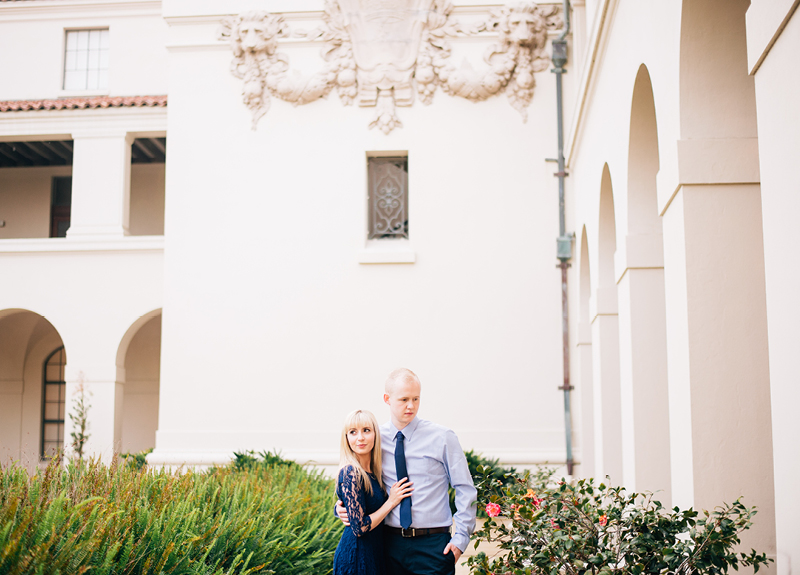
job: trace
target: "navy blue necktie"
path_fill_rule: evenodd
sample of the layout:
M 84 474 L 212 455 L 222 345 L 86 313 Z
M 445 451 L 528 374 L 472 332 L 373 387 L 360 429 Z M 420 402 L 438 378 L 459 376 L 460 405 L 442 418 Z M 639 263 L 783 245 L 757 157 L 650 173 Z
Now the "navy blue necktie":
M 399 430 L 396 436 L 395 459 L 395 463 L 398 481 L 403 478 L 408 476 L 404 447 L 404 434 Z M 403 529 L 408 529 L 411 525 L 412 521 L 411 510 L 411 497 L 405 497 L 400 504 L 400 521 Z

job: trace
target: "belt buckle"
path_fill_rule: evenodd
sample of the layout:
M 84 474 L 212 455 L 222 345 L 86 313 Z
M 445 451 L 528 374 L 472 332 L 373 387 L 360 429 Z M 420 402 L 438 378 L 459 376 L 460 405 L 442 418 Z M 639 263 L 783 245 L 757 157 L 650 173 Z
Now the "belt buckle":
M 416 536 L 415 529 L 416 528 L 408 528 L 410 529 L 401 528 L 401 536 L 404 538 L 412 538 Z

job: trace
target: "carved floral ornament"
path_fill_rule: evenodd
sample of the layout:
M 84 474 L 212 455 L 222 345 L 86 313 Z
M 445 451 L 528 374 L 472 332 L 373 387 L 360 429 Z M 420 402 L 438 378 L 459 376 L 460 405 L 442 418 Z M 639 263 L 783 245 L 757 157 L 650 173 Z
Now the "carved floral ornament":
M 222 20 L 219 37 L 230 42 L 233 53 L 231 72 L 243 81 L 243 102 L 251 112 L 253 130 L 269 108 L 271 98 L 275 97 L 296 105 L 305 104 L 327 96 L 335 88 L 343 104 L 377 108 L 369 128 L 377 127 L 386 134 L 402 125 L 396 114 L 396 106 L 412 106 L 416 96 L 424 104 L 431 104 L 438 86 L 447 94 L 478 102 L 505 91 L 511 104 L 527 121 L 527 109 L 532 99 L 535 85 L 534 73 L 547 69 L 550 57 L 544 52 L 548 31 L 561 27 L 561 16 L 557 6 L 541 7 L 533 3 L 523 3 L 492 10 L 485 21 L 476 25 L 463 26 L 454 18 L 451 0 L 325 0 L 322 27 L 308 32 L 291 31 L 280 15 L 261 11 L 251 11 Z M 325 65 L 310 77 L 290 70 L 289 58 L 279 50 L 279 39 L 291 38 L 324 41 L 322 55 Z M 450 38 L 480 35 L 495 32 L 498 40 L 487 49 L 484 70 L 475 70 L 467 63 L 457 68 L 451 61 Z

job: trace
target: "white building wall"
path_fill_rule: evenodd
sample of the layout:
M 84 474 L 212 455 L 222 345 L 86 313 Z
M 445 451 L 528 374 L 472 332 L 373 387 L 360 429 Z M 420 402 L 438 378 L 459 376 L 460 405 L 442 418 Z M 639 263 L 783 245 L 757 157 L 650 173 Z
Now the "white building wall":
M 751 73 L 754 77 L 758 112 L 758 128 L 764 244 L 770 359 L 771 398 L 775 488 L 777 529 L 778 573 L 785 574 L 800 571 L 800 529 L 796 521 L 800 508 L 796 487 L 800 482 L 800 454 L 796 440 L 800 432 L 800 425 L 796 413 L 800 400 L 796 362 L 800 341 L 797 326 L 800 321 L 800 306 L 797 295 L 800 285 L 800 260 L 797 256 L 800 234 L 793 217 L 800 209 L 800 179 L 796 167 L 800 152 L 800 73 L 800 17 L 791 2 L 769 2 L 753 1 L 748 13 L 748 54 Z
M 286 455 L 333 465 L 338 459 L 336 434 L 346 412 L 364 406 L 385 420 L 382 383 L 389 370 L 404 364 L 420 374 L 425 394 L 421 415 L 456 429 L 464 445 L 514 464 L 564 460 L 560 339 L 550 336 L 560 331 L 560 280 L 554 265 L 554 238 L 558 235 L 557 186 L 547 163 L 556 143 L 553 74 L 540 73 L 527 125 L 502 97 L 475 104 L 437 93 L 432 105 L 397 109 L 404 126 L 388 135 L 366 128 L 376 111 L 342 106 L 337 96 L 296 108 L 275 99 L 255 132 L 250 129 L 250 114 L 241 102 L 241 82 L 228 72 L 232 55 L 227 44 L 216 42 L 216 23 L 197 24 L 191 12 L 171 17 L 170 69 L 174 71 L 170 100 L 166 214 L 165 291 L 159 428 L 153 462 L 223 460 L 232 450 L 281 448 Z M 410 171 L 410 241 L 416 264 L 359 264 L 366 244 L 366 157 L 370 152 L 407 151 Z M 286 43 L 279 47 L 307 73 L 320 66 L 319 46 Z M 214 134 L 214 162 L 208 162 L 208 134 Z
M 81 92 L 63 90 L 65 30 L 96 28 L 109 28 L 109 89 L 99 93 L 111 95 L 151 95 L 167 93 L 168 78 L 165 40 L 167 27 L 161 15 L 161 1 L 148 0 L 87 2 L 83 0 L 46 0 L 39 2 L 7 2 L 0 6 L 0 37 L 17 57 L 5 57 L 0 60 L 0 100 L 45 99 L 85 94 Z

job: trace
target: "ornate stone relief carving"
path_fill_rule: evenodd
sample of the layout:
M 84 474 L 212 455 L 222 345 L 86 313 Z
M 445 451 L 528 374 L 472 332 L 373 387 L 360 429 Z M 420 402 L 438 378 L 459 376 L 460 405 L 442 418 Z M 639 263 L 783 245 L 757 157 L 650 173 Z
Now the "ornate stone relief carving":
M 535 85 L 534 73 L 546 70 L 550 57 L 544 52 L 548 31 L 561 26 L 560 14 L 556 6 L 541 7 L 533 3 L 522 3 L 493 10 L 485 22 L 465 27 L 454 18 L 451 0 L 326 0 L 322 27 L 308 32 L 291 32 L 281 16 L 261 11 L 253 11 L 223 19 L 219 38 L 229 40 L 234 56 L 230 71 L 243 81 L 243 101 L 252 114 L 253 130 L 269 108 L 271 96 L 298 106 L 327 96 L 335 88 L 343 104 L 377 108 L 369 128 L 376 127 L 387 134 L 402 125 L 396 114 L 396 107 L 412 106 L 416 93 L 423 104 L 430 104 L 438 86 L 447 94 L 478 102 L 505 91 L 511 104 L 526 120 Z M 291 37 L 324 41 L 322 56 L 325 64 L 320 71 L 308 77 L 290 69 L 288 56 L 278 51 L 278 39 Z M 498 41 L 490 46 L 484 59 L 489 68 L 478 72 L 467 63 L 458 69 L 452 64 L 450 40 L 454 37 L 496 33 Z

